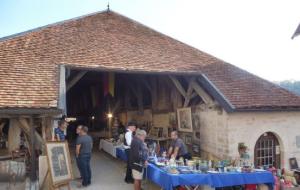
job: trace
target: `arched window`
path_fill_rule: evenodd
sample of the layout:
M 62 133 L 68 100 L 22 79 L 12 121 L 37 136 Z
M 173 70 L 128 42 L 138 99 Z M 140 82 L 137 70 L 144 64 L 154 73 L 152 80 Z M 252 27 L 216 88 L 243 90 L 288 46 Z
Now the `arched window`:
M 257 140 L 255 147 L 255 153 L 254 151 L 255 159 L 255 165 L 256 167 L 267 166 L 265 167 L 273 166 L 277 168 L 280 168 L 280 149 L 279 142 L 277 138 L 273 133 L 269 132 L 265 133 Z

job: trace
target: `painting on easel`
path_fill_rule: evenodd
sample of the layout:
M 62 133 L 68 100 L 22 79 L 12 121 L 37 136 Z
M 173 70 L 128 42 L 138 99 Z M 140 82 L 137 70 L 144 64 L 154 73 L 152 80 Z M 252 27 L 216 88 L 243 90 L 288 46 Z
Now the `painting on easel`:
M 58 186 L 64 184 L 68 184 L 71 179 L 72 181 L 72 169 L 70 155 L 69 151 L 68 144 L 67 142 L 46 142 L 46 147 L 48 162 L 49 167 L 51 176 L 51 181 L 52 179 L 53 186 Z

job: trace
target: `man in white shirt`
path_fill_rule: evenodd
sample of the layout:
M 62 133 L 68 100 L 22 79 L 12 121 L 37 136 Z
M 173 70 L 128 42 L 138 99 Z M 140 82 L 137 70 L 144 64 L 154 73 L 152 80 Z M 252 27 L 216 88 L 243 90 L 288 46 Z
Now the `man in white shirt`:
M 127 128 L 125 135 L 124 145 L 125 151 L 127 158 L 127 167 L 125 181 L 127 183 L 133 183 L 134 181 L 132 175 L 132 170 L 130 166 L 129 160 L 130 154 L 130 148 L 131 144 L 134 134 L 134 133 L 136 129 L 136 124 L 133 122 L 129 122 Z

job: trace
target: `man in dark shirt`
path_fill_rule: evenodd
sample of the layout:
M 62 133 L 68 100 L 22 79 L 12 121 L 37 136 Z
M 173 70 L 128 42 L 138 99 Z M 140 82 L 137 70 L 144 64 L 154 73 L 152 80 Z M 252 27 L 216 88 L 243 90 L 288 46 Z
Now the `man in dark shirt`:
M 132 169 L 132 174 L 134 181 L 134 190 L 141 190 L 141 181 L 143 177 L 143 171 L 145 166 L 147 165 L 148 151 L 147 147 L 144 142 L 146 137 L 146 132 L 143 130 L 137 130 L 136 135 L 133 139 L 131 143 L 131 150 L 129 160 L 130 166 Z
M 77 162 L 81 177 L 82 177 L 82 186 L 85 187 L 91 184 L 91 171 L 90 164 L 93 142 L 92 138 L 88 135 L 87 136 L 88 128 L 89 127 L 83 126 L 78 126 L 77 131 L 77 132 L 79 135 L 76 140 L 76 154 Z
M 177 131 L 172 131 L 171 136 L 172 141 L 170 147 L 168 151 L 168 156 L 171 158 L 179 159 L 181 156 L 184 160 L 187 159 L 191 159 L 191 158 L 190 154 L 189 154 L 186 146 L 182 139 L 179 138 L 178 135 Z

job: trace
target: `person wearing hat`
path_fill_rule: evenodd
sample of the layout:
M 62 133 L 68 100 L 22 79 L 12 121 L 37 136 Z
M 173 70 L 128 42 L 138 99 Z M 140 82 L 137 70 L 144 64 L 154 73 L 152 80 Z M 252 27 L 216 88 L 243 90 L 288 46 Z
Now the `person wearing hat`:
M 132 170 L 130 166 L 130 160 L 129 162 L 131 147 L 131 143 L 134 135 L 135 129 L 136 131 L 136 126 L 135 122 L 132 121 L 128 123 L 127 128 L 125 135 L 124 145 L 125 151 L 127 158 L 127 166 L 125 180 L 126 183 L 133 183 L 134 181 L 132 175 Z

